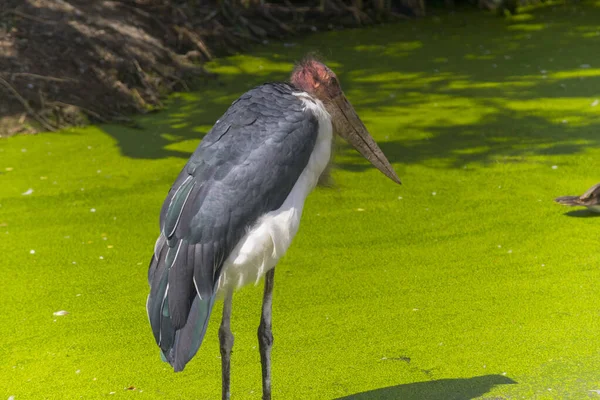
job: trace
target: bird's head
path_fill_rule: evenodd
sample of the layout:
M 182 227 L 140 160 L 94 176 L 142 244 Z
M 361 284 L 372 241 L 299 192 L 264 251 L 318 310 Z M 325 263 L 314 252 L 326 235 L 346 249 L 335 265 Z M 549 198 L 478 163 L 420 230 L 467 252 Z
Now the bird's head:
M 394 182 L 401 183 L 393 168 L 362 122 L 351 104 L 345 96 L 335 73 L 324 64 L 313 58 L 307 58 L 298 64 L 292 73 L 290 81 L 296 87 L 306 92 L 323 103 L 331 118 L 334 131 L 348 142 L 355 148 L 371 163 Z

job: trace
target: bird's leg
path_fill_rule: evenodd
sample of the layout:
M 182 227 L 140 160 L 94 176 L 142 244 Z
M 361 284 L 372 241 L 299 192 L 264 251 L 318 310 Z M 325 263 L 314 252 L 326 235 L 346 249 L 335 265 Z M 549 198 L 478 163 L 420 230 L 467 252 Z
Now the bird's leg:
M 262 370 L 263 400 L 271 400 L 271 350 L 273 342 L 272 327 L 271 319 L 272 313 L 272 297 L 274 278 L 274 269 L 272 269 L 265 275 L 265 288 L 264 293 L 261 319 L 258 331 L 258 336 Z
M 219 331 L 220 348 L 222 368 L 222 400 L 230 400 L 230 357 L 234 341 L 234 337 L 230 329 L 230 323 L 233 289 L 227 291 L 224 301 L 223 316 Z

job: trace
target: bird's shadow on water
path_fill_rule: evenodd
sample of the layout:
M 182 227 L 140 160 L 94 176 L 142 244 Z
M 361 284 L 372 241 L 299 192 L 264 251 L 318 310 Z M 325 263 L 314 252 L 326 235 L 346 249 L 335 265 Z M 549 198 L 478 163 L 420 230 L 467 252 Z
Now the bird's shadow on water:
M 191 155 L 192 151 L 186 151 L 169 149 L 168 146 L 187 140 L 195 140 L 199 143 L 205 132 L 198 132 L 191 130 L 181 130 L 175 135 L 171 134 L 163 128 L 158 128 L 150 123 L 146 123 L 142 129 L 117 125 L 103 125 L 102 129 L 116 140 L 122 155 L 128 157 L 136 159 L 158 159 L 170 157 L 176 157 L 186 159 Z
M 336 400 L 467 400 L 476 398 L 485 394 L 497 385 L 516 384 L 518 383 L 512 379 L 502 375 L 486 375 L 469 378 L 451 379 L 444 379 L 398 385 L 355 394 L 335 399 Z M 503 399 L 503 397 L 491 397 L 490 399 Z
M 598 213 L 591 211 L 587 209 L 579 209 L 577 210 L 572 210 L 565 213 L 563 214 L 566 216 L 570 217 L 583 218 L 587 218 L 600 217 L 600 213 Z

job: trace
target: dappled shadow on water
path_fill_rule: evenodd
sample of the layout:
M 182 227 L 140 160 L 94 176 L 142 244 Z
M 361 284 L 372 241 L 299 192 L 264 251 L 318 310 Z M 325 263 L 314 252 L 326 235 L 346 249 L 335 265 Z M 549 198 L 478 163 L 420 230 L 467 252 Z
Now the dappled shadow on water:
M 600 55 L 589 50 L 600 45 L 599 8 L 583 4 L 543 7 L 508 20 L 477 13 L 459 13 L 439 18 L 366 29 L 327 33 L 318 37 L 256 49 L 251 56 L 237 56 L 219 61 L 215 68 L 220 77 L 200 91 L 177 97 L 166 112 L 140 118 L 140 131 L 111 125 L 102 128 L 116 139 L 124 155 L 136 158 L 187 157 L 195 145 L 236 98 L 251 87 L 267 81 L 286 80 L 293 63 L 309 50 L 319 50 L 327 62 L 337 73 L 347 94 L 391 161 L 404 164 L 421 164 L 442 168 L 460 168 L 467 164 L 484 165 L 509 162 L 531 162 L 530 157 L 581 153 L 591 146 L 599 146 L 600 105 L 595 99 L 600 82 Z M 369 167 L 356 152 L 343 145 L 341 168 L 359 172 Z M 190 140 L 185 150 L 172 146 Z
M 355 394 L 336 399 L 339 400 L 451 400 L 470 400 L 484 395 L 497 385 L 516 384 L 517 382 L 503 375 L 488 375 L 470 378 L 460 379 L 444 379 L 421 382 L 406 384 L 383 388 Z M 490 400 L 493 399 L 499 400 L 504 397 L 491 397 Z
M 600 139 L 597 133 L 600 128 L 597 124 L 586 126 L 570 126 L 566 124 L 552 124 L 542 117 L 522 114 L 511 110 L 498 110 L 497 114 L 487 115 L 479 124 L 467 125 L 433 126 L 428 129 L 428 136 L 424 138 L 409 138 L 380 142 L 380 146 L 392 163 L 421 164 L 436 168 L 460 168 L 468 164 L 484 165 L 501 163 L 544 162 L 551 166 L 552 161 L 533 161 L 528 158 L 534 156 L 548 156 L 584 152 L 587 148 L 600 145 Z M 350 170 L 361 171 L 372 167 L 361 160 L 361 156 L 348 146 L 342 146 L 340 152 L 350 160 L 341 166 Z M 500 130 L 503 125 L 508 129 L 511 124 L 515 129 L 508 132 Z M 399 132 L 396 137 L 403 135 Z

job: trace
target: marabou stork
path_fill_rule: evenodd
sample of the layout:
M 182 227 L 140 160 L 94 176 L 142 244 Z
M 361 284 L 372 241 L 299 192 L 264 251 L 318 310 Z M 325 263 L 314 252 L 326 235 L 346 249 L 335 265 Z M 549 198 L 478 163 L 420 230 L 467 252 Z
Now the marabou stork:
M 163 360 L 169 362 L 176 372 L 182 370 L 200 348 L 216 297 L 224 297 L 223 315 L 219 333 L 222 368 L 222 399 L 230 399 L 230 356 L 234 338 L 230 330 L 230 320 L 233 290 L 266 277 L 261 317 L 258 333 L 262 370 L 263 399 L 271 399 L 270 355 L 273 339 L 271 328 L 272 295 L 275 265 L 287 250 L 298 229 L 305 199 L 312 190 L 330 162 L 334 131 L 350 143 L 371 163 L 396 183 L 400 181 L 389 162 L 368 132 L 342 91 L 335 73 L 324 64 L 308 57 L 294 68 L 289 83 L 267 83 L 248 91 L 235 101 L 202 140 L 171 188 L 160 212 L 160 235 L 156 243 L 148 274 L 150 292 L 147 302 L 147 312 L 155 339 L 160 348 Z
M 555 202 L 563 205 L 574 206 L 582 206 L 586 207 L 591 211 L 595 212 L 600 213 L 600 182 L 590 188 L 585 193 L 580 196 L 563 196 L 555 198 Z

